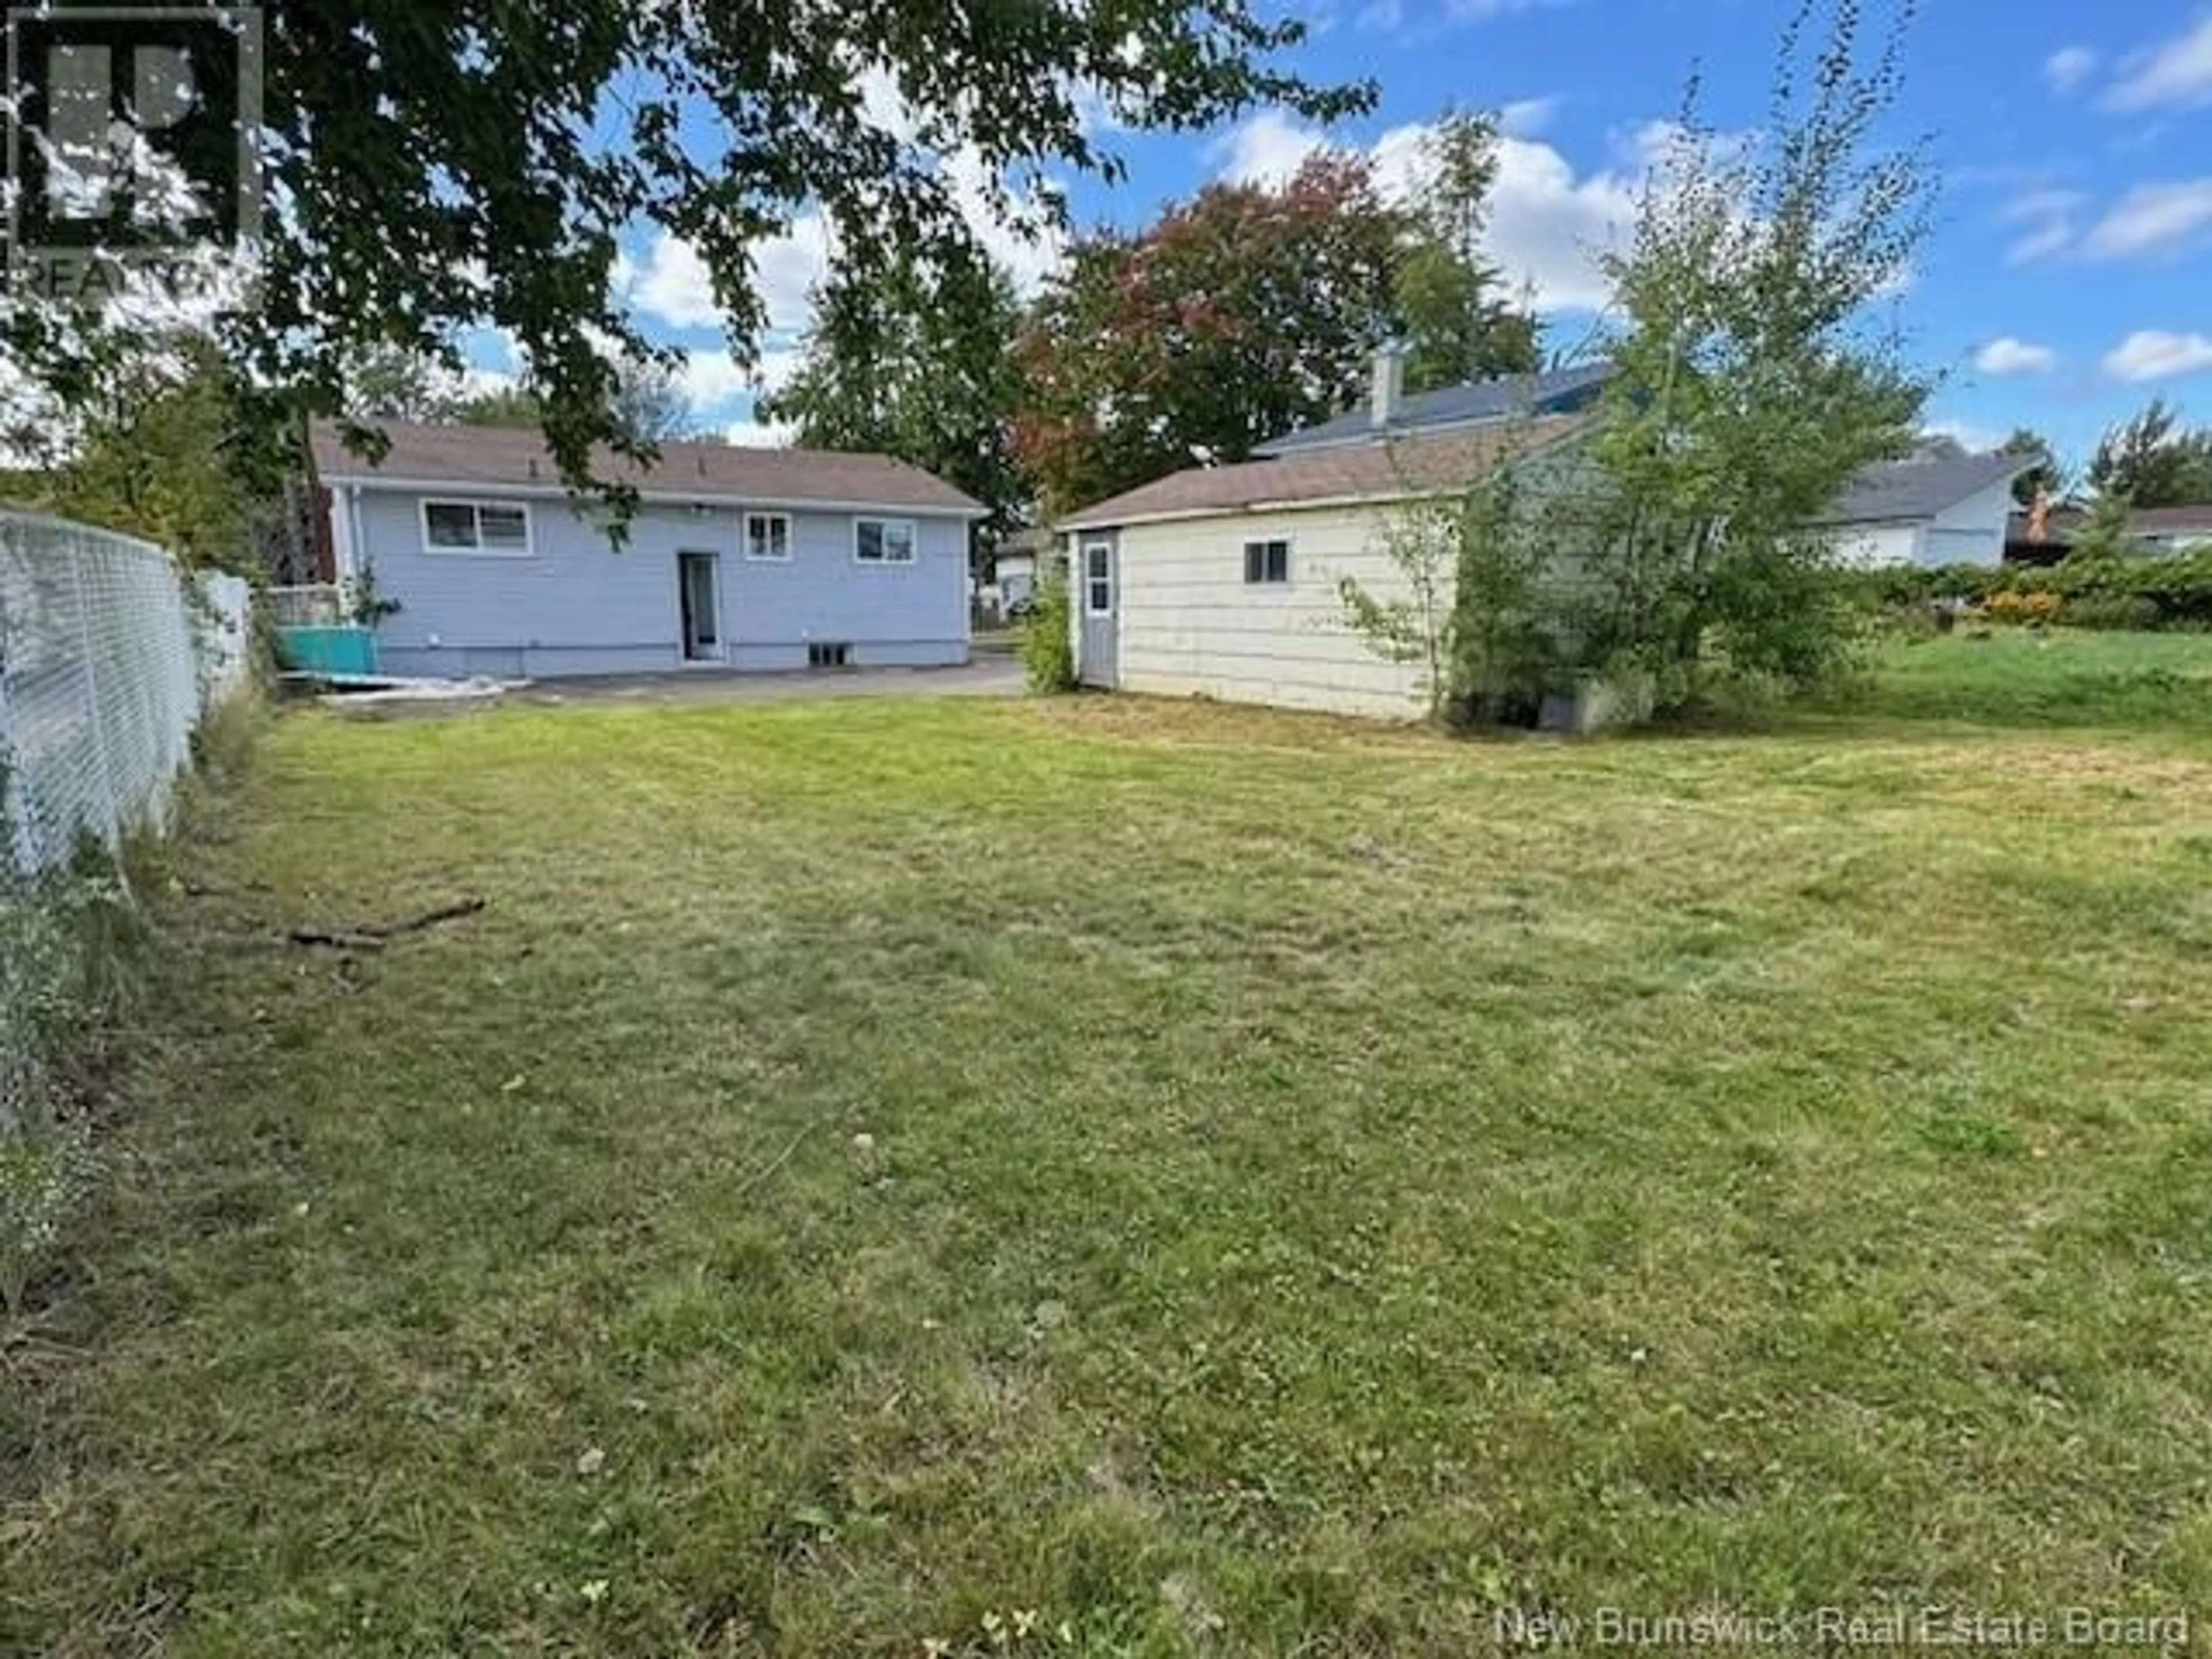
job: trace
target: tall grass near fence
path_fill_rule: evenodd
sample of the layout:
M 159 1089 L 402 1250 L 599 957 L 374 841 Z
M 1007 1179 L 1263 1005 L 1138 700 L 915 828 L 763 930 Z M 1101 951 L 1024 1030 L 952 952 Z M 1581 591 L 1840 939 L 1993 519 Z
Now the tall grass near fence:
M 209 721 L 234 705 L 248 677 L 249 588 L 237 577 L 194 577 L 157 546 L 62 520 L 0 513 L 0 1318 L 19 1320 L 38 1272 L 92 1175 L 90 1105 L 128 1005 L 131 947 L 138 927 L 125 874 L 131 851 L 155 841 L 173 822 L 177 786 Z

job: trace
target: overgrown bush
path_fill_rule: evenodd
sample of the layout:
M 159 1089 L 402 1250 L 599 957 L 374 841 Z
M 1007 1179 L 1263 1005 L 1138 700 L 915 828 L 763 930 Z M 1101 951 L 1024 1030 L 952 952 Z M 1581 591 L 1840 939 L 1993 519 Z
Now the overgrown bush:
M 150 828 L 125 837 L 120 861 L 88 833 L 68 864 L 35 876 L 19 875 L 9 856 L 9 778 L 0 756 L 0 1316 L 12 1321 L 24 1314 L 26 1293 L 53 1252 L 97 1171 L 90 1116 L 143 994 L 147 915 L 131 898 L 132 887 L 158 884 L 165 845 Z M 197 735 L 223 770 L 235 769 L 258 718 L 254 699 L 239 696 L 216 711 Z M 179 780 L 179 802 L 190 801 L 193 780 Z
M 2147 595 L 2138 594 L 2092 594 L 2062 599 L 2055 618 L 2061 625 L 2087 630 L 2140 632 L 2158 630 L 2165 623 L 2159 603 Z
M 2046 625 L 2056 619 L 2064 602 L 2057 594 L 2043 590 L 2021 591 L 2007 589 L 1990 593 L 1981 606 L 1984 615 L 1991 621 L 2012 625 Z
M 1076 667 L 1071 635 L 1072 605 L 1070 587 L 1066 579 L 1053 577 L 1041 583 L 1024 629 L 1019 647 L 1030 687 L 1042 693 L 1056 693 L 1072 690 L 1076 684 Z
M 1893 611 L 1923 608 L 1944 601 L 1960 601 L 1977 606 L 1990 621 L 2039 622 L 2069 627 L 2142 630 L 2212 629 L 2212 549 L 2183 554 L 2106 556 L 2077 551 L 2062 562 L 2046 566 L 1903 568 L 1855 575 L 1845 580 L 1857 598 Z
M 34 881 L 0 879 L 0 1314 L 20 1314 L 25 1289 L 49 1255 L 88 1183 L 92 1165 L 82 1102 L 104 1048 L 104 1034 L 117 1026 L 126 980 L 118 960 L 118 942 L 129 927 L 125 890 L 112 876 L 72 870 Z

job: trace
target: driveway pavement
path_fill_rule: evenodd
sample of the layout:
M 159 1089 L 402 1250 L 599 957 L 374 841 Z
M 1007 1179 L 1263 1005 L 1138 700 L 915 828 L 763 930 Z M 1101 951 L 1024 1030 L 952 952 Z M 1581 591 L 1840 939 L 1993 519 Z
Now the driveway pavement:
M 502 701 L 541 705 L 578 703 L 708 703 L 878 697 L 1020 696 L 1026 687 L 1021 663 L 1007 657 L 981 657 L 964 666 L 944 668 L 882 668 L 768 673 L 700 669 L 659 675 L 573 678 L 536 682 L 506 695 Z

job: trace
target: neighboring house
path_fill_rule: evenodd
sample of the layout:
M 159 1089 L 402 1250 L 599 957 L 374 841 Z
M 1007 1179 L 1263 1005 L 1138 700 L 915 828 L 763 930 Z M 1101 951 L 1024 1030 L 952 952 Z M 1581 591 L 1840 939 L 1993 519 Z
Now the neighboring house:
M 1090 685 L 1379 716 L 1411 714 L 1419 705 L 1420 669 L 1382 660 L 1347 623 L 1340 586 L 1347 576 L 1377 593 L 1397 593 L 1405 580 L 1383 548 L 1380 532 L 1395 503 L 1460 489 L 1510 456 L 1549 451 L 1584 423 L 1577 417 L 1547 416 L 1406 435 L 1394 442 L 1299 447 L 1278 457 L 1217 468 L 1188 470 L 1099 504 L 1063 522 L 1070 546 L 1073 620 L 1079 678 Z
M 536 432 L 384 423 L 390 450 L 374 465 L 345 449 L 331 427 L 313 433 L 313 461 L 327 496 L 334 575 L 398 606 L 379 626 L 380 666 L 395 675 L 545 677 L 665 671 L 702 664 L 764 671 L 836 665 L 939 665 L 969 659 L 969 528 L 986 510 L 953 487 L 909 465 L 878 455 L 668 443 L 650 471 L 604 461 L 612 479 L 635 486 L 641 499 L 623 546 L 614 544 L 605 506 L 568 495 Z
M 2212 550 L 2212 503 L 2136 510 L 2130 516 L 2127 531 L 2135 551 L 2148 556 Z M 2042 541 L 2031 540 L 2031 519 L 2024 511 L 2013 514 L 2004 556 L 2010 562 L 2032 564 L 2053 563 L 2069 555 L 2091 518 L 2090 513 L 2080 507 L 2059 507 L 2049 513 Z
M 1861 568 L 1894 566 L 1999 565 L 2004 559 L 2014 501 L 2012 483 L 2033 464 L 2015 456 L 1985 455 L 1955 457 L 1921 457 L 1868 467 L 1853 483 L 1821 527 L 1831 532 L 1839 559 Z
M 2136 510 L 2131 516 L 2129 527 L 2131 536 L 2146 551 L 2164 554 L 2212 550 L 2212 503 Z
M 994 559 L 995 582 L 1002 611 L 1011 613 L 1025 608 L 1035 600 L 1039 580 L 1041 559 L 1053 545 L 1053 536 L 1043 529 L 1031 527 L 1016 532 L 1001 541 Z
M 1400 398 L 1395 363 L 1382 362 L 1368 407 L 1271 443 L 1263 457 L 1241 465 L 1187 470 L 1070 515 L 1060 526 L 1071 558 L 1072 620 L 1079 679 L 1090 685 L 1354 714 L 1401 716 L 1419 708 L 1422 668 L 1383 660 L 1348 622 L 1341 589 L 1347 577 L 1382 599 L 1403 597 L 1408 584 L 1383 545 L 1391 508 L 1409 500 L 1459 490 L 1504 461 L 1543 472 L 1527 489 L 1571 491 L 1588 462 L 1572 438 L 1589 427 L 1588 410 L 1611 372 L 1602 365 Z M 1868 470 L 1826 525 L 1854 562 L 1998 563 L 2003 550 L 2011 482 L 2026 466 L 2014 457 L 1918 461 Z
M 1328 421 L 1282 435 L 1258 447 L 1262 456 L 1281 456 L 1320 448 L 1366 444 L 1416 433 L 1428 434 L 1493 424 L 1504 419 L 1579 413 L 1593 406 L 1615 371 L 1610 363 L 1595 362 L 1538 374 L 1504 377 L 1407 396 L 1402 394 L 1402 358 L 1388 352 L 1377 356 L 1370 400 L 1365 405 Z

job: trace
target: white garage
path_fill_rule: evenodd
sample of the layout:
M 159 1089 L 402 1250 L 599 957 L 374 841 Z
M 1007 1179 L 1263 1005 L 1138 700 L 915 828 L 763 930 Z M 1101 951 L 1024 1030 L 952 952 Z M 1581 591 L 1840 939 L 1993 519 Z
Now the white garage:
M 1867 469 L 1845 494 L 1827 524 L 1842 561 L 1855 567 L 1976 565 L 1996 566 L 2002 561 L 2009 516 L 2014 509 L 2013 482 L 2033 463 L 2014 455 L 1916 457 Z

